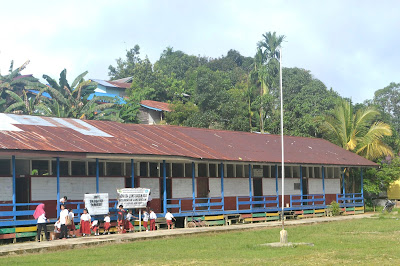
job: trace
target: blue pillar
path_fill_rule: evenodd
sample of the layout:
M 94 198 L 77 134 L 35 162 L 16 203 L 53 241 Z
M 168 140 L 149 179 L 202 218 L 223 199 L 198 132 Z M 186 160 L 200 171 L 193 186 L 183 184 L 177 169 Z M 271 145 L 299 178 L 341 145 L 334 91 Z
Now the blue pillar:
M 344 169 L 346 169 L 342 167 L 342 173 L 343 171 L 342 176 L 342 190 L 343 192 L 342 191 L 344 198 L 345 196 L 345 176 Z
M 60 206 L 59 202 L 60 198 L 60 159 L 58 156 L 56 159 L 56 168 L 57 184 L 57 214 L 57 218 L 60 212 Z
M 249 164 L 249 191 L 250 201 L 253 199 L 251 199 L 252 197 L 252 177 L 251 164 Z
M 194 208 L 195 204 L 195 164 L 196 163 L 192 162 L 192 195 L 193 201 L 192 206 L 194 212 L 195 210 L 195 206 Z
M 303 199 L 303 178 L 302 167 L 300 164 L 300 187 L 301 199 Z M 301 205 L 303 205 L 303 202 L 301 202 Z
M 133 188 L 135 187 L 134 172 L 134 159 L 131 159 L 131 187 Z
M 12 172 L 13 188 L 12 186 L 13 192 L 12 200 L 13 206 L 13 211 L 15 215 L 16 209 L 16 176 L 16 164 L 15 155 L 13 155 L 12 158 Z M 14 221 L 16 221 L 16 217 L 14 214 Z
M 275 172 L 276 186 L 276 190 L 277 198 L 279 198 L 279 193 L 278 178 L 278 167 L 279 166 L 275 165 Z M 279 206 L 279 203 L 278 204 Z
M 363 170 L 361 167 L 361 196 L 363 199 Z
M 221 178 L 221 190 L 222 206 L 222 210 L 224 210 L 224 164 L 221 162 L 220 166 L 221 170 L 220 168 Z
M 167 190 L 166 185 L 167 187 L 166 176 L 166 163 L 164 159 L 163 161 L 163 209 L 164 215 L 167 211 Z
M 322 186 L 323 192 L 324 202 L 324 206 L 325 204 L 325 169 L 323 165 L 322 167 Z
M 100 159 L 96 158 L 96 193 L 99 193 L 99 160 Z

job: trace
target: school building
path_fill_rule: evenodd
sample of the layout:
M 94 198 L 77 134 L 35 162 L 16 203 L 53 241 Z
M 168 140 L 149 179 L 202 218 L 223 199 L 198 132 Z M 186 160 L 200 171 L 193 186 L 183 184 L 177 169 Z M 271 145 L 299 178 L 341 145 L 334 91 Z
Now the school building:
M 56 218 L 57 200 L 66 195 L 69 202 L 82 202 L 85 193 L 108 192 L 111 199 L 116 200 L 116 189 L 126 187 L 143 187 L 151 189 L 151 206 L 160 216 L 170 208 L 175 216 L 211 215 L 237 213 L 278 212 L 280 208 L 281 192 L 281 151 L 280 136 L 274 135 L 160 125 L 122 124 L 117 122 L 85 120 L 6 114 L 0 113 L 0 227 L 32 224 L 32 210 L 40 203 L 46 203 L 46 211 L 50 217 Z M 294 211 L 324 208 L 334 200 L 339 202 L 342 207 L 363 206 L 363 190 L 352 193 L 346 192 L 344 168 L 351 167 L 363 168 L 376 167 L 375 163 L 322 139 L 285 136 L 285 210 Z

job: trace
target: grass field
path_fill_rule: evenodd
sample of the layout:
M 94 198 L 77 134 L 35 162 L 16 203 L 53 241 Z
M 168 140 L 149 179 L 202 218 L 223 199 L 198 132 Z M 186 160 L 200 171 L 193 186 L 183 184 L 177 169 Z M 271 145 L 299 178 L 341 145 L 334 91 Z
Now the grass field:
M 130 264 L 157 265 L 249 265 L 260 264 L 265 265 L 294 264 L 298 265 L 335 264 L 400 265 L 400 222 L 399 215 L 382 215 L 378 218 L 354 220 L 311 225 L 287 227 L 290 242 L 313 242 L 315 247 L 301 246 L 293 248 L 273 248 L 260 246 L 260 244 L 279 241 L 279 228 L 228 233 L 222 233 L 144 241 L 125 244 L 118 244 L 43 254 L 6 257 L 0 258 L 0 265 L 23 264 L 52 265 L 56 264 L 67 265 L 85 264 L 90 265 Z

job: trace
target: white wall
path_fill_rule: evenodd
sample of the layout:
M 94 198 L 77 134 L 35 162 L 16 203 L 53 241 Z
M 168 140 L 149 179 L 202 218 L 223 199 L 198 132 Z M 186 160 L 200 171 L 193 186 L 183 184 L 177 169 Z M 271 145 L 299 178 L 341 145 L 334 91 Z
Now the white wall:
M 263 191 L 263 195 L 276 195 L 276 182 L 275 178 L 263 178 L 262 181 Z
M 140 178 L 140 187 L 145 188 L 149 188 L 151 191 L 151 196 L 153 199 L 156 198 L 160 198 L 160 192 L 159 190 L 160 186 L 159 179 L 157 178 Z
M 275 178 L 263 178 L 263 195 L 276 195 L 276 182 Z M 285 195 L 301 195 L 300 190 L 294 190 L 294 183 L 299 183 L 301 179 L 297 178 L 285 178 Z M 281 196 L 282 188 L 281 190 L 282 183 L 282 179 L 278 177 L 278 185 L 279 193 Z
M 249 182 L 248 178 L 224 178 L 224 196 L 249 196 Z
M 191 198 L 192 196 L 192 179 L 186 178 L 173 178 L 172 181 L 172 197 L 175 198 Z
M 322 179 L 309 178 L 308 181 L 309 194 L 323 194 L 322 181 Z M 326 187 L 326 182 L 325 185 Z
M 70 199 L 75 200 L 83 200 L 85 193 L 96 193 L 96 178 L 92 177 L 60 177 L 60 197 L 66 196 Z M 55 177 L 31 177 L 31 195 L 33 201 L 44 200 L 54 200 L 57 196 L 57 181 Z M 100 193 L 109 193 L 109 199 L 117 199 L 116 189 L 125 187 L 125 181 L 123 177 L 103 177 L 99 179 Z
M 336 194 L 340 193 L 340 187 L 341 187 L 340 183 L 340 179 L 325 179 L 325 194 Z
M 0 201 L 12 201 L 12 191 L 13 193 L 12 186 L 12 177 L 0 177 Z
M 221 179 L 219 178 L 209 178 L 209 183 L 210 197 L 221 197 Z M 226 196 L 225 193 L 224 196 Z

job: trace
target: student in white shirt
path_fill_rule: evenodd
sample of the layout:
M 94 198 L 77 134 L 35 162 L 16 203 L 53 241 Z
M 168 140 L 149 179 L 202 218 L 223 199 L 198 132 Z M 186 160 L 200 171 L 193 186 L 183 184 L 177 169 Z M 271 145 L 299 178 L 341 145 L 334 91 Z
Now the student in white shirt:
M 91 234 L 90 230 L 91 224 L 90 225 L 91 219 L 91 218 L 90 214 L 89 214 L 87 209 L 84 209 L 80 219 L 80 230 L 83 235 L 84 236 L 89 235 Z
M 145 228 L 147 233 L 148 230 L 148 227 L 149 215 L 147 211 L 145 210 L 143 210 L 143 225 Z
M 67 231 L 66 218 L 67 218 L 69 214 L 68 209 L 65 208 L 65 205 L 62 204 L 61 206 L 60 217 L 59 219 L 61 224 L 61 230 L 60 239 L 66 239 L 67 235 Z
M 133 217 L 132 210 L 130 210 L 127 214 L 125 220 L 126 218 L 125 225 L 125 230 L 129 229 L 129 232 L 133 232 L 131 231 L 134 230 L 134 227 L 131 222 L 130 222 L 132 218 L 138 218 L 134 216 Z
M 72 209 L 68 209 L 69 211 L 69 218 L 71 222 L 71 224 L 66 227 L 70 230 L 70 234 L 72 234 L 72 238 L 73 237 L 77 236 L 75 234 L 76 227 L 75 226 L 74 218 L 74 214 Z
M 92 231 L 96 232 L 95 233 L 95 236 L 98 236 L 99 234 L 99 224 L 98 220 L 94 220 L 92 223 L 91 227 Z
M 66 204 L 64 203 L 67 202 L 67 196 L 65 196 L 63 197 L 58 201 L 62 204 Z
M 109 230 L 111 226 L 111 222 L 110 215 L 109 213 L 105 216 L 104 221 L 104 233 L 102 234 L 106 234 L 106 233 L 110 234 Z
M 175 221 L 175 219 L 171 212 L 168 210 L 165 216 L 168 228 L 169 229 L 173 229 L 173 224 L 172 219 L 174 219 Z
M 155 223 L 156 218 L 157 220 L 157 216 L 153 210 L 151 208 L 150 213 L 150 217 L 149 215 L 150 221 L 150 229 L 151 231 L 156 230 Z

